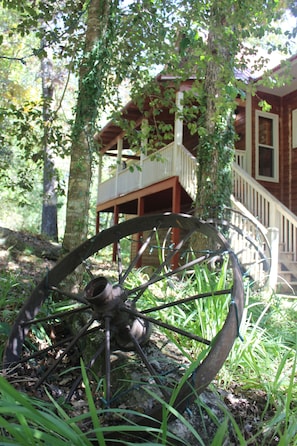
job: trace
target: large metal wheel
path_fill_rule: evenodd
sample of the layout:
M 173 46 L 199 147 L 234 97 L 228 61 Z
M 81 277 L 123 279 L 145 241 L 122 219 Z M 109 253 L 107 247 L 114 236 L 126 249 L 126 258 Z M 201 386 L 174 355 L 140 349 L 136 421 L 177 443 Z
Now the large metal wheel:
M 12 328 L 4 354 L 4 367 L 8 374 L 21 369 L 24 375 L 30 370 L 30 375 L 35 374 L 34 386 L 41 389 L 50 382 L 58 387 L 68 374 L 72 381 L 71 390 L 65 397 L 71 404 L 81 383 L 80 370 L 80 357 L 84 360 L 88 371 L 93 367 L 104 383 L 102 387 L 99 403 L 110 408 L 121 400 L 122 387 L 115 382 L 120 380 L 119 374 L 114 375 L 113 359 L 116 352 L 128 353 L 136 365 L 142 364 L 143 372 L 149 376 L 150 394 L 159 392 L 163 400 L 169 401 L 174 389 L 180 388 L 170 403 L 180 412 L 185 409 L 191 397 L 203 391 L 217 374 L 227 357 L 238 334 L 243 311 L 244 297 L 241 273 L 236 257 L 223 236 L 211 225 L 191 216 L 178 214 L 163 214 L 134 218 L 107 229 L 85 242 L 65 257 L 49 271 L 25 303 Z M 170 365 L 170 358 L 164 365 L 159 357 L 154 361 L 147 353 L 150 344 L 155 342 L 154 336 L 169 339 L 181 352 L 181 360 L 178 365 L 175 358 Z M 162 419 L 161 404 L 157 403 L 149 411 L 156 420 Z M 145 399 L 145 382 L 137 384 L 143 389 Z M 192 362 L 195 370 L 187 374 Z M 87 346 L 92 345 L 92 354 Z

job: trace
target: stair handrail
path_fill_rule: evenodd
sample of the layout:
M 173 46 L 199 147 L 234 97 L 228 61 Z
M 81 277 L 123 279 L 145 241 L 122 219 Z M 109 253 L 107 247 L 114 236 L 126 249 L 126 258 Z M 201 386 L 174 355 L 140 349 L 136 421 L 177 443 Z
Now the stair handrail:
M 243 204 L 248 210 L 252 214 L 257 216 L 262 225 L 268 228 L 276 227 L 279 231 L 279 242 L 282 244 L 283 252 L 288 252 L 293 254 L 296 261 L 297 249 L 297 216 L 264 187 L 260 184 L 238 165 L 233 164 L 234 181 L 233 182 L 233 190 L 235 198 Z

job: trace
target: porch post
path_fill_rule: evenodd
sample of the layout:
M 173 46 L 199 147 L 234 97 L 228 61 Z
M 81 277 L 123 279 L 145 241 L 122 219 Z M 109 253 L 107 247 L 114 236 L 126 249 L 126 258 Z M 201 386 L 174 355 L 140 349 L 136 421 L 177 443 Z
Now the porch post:
M 144 215 L 144 197 L 140 197 L 138 198 L 137 211 L 137 215 L 140 216 Z
M 174 185 L 172 189 L 172 212 L 177 213 L 179 213 L 181 209 L 181 187 L 177 177 L 176 176 Z
M 183 139 L 183 120 L 181 116 L 183 108 L 182 103 L 181 104 L 183 97 L 183 92 L 179 91 L 176 94 L 176 103 L 177 111 L 175 115 L 174 126 L 174 144 L 172 162 L 172 174 L 176 174 L 178 166 L 177 165 L 177 149 L 182 145 Z
M 98 170 L 98 183 L 99 185 L 102 181 L 102 175 L 103 161 L 103 157 L 101 153 L 99 153 L 99 157 Z
M 115 189 L 115 195 L 117 198 L 118 194 L 118 180 L 119 172 L 120 172 L 122 168 L 121 164 L 122 156 L 123 140 L 121 137 L 117 142 L 117 166 L 116 170 Z
M 118 224 L 119 218 L 119 209 L 117 205 L 115 205 L 114 208 L 114 220 L 113 224 L 116 225 Z
M 246 166 L 244 167 L 245 171 L 251 175 L 252 175 L 252 98 L 251 93 L 247 93 L 246 98 L 246 107 L 245 114 L 246 112 L 245 133 L 245 141 L 246 161 Z
M 97 211 L 96 216 L 96 234 L 98 234 L 100 229 L 100 213 L 101 212 Z
M 268 284 L 269 284 L 270 289 L 274 290 L 276 289 L 278 273 L 278 267 L 279 245 L 279 232 L 278 228 L 273 227 L 269 227 L 268 230 L 268 239 L 270 243 L 271 255 L 271 267 Z

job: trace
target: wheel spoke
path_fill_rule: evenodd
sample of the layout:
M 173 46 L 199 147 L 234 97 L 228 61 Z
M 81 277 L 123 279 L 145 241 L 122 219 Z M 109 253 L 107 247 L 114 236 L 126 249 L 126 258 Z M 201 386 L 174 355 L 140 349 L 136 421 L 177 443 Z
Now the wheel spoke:
M 43 375 L 38 381 L 35 386 L 35 388 L 38 388 L 45 380 L 57 367 L 62 360 L 70 350 L 82 336 L 83 336 L 94 321 L 95 319 L 93 316 L 84 327 L 78 332 L 76 336 L 73 337 L 72 341 L 68 344 L 67 348 L 63 351 L 55 361 L 47 370 Z
M 121 401 L 127 391 L 145 392 L 140 377 L 139 386 L 131 385 L 130 365 L 136 367 L 153 381 L 168 403 L 174 384 L 180 385 L 180 390 L 174 404 L 176 410 L 183 410 L 193 392 L 199 393 L 205 389 L 222 366 L 239 332 L 239 325 L 243 311 L 243 289 L 241 273 L 236 258 L 222 234 L 213 226 L 194 217 L 180 214 L 147 215 L 128 220 L 104 230 L 78 247 L 66 256 L 49 271 L 23 306 L 12 328 L 4 354 L 4 368 L 22 364 L 14 369 L 21 378 L 29 369 L 36 382 L 35 387 L 52 383 L 60 374 L 69 373 L 70 386 L 65 392 L 65 384 L 57 382 L 69 405 L 75 401 L 77 390 L 82 380 L 78 357 L 83 357 L 88 373 L 91 369 L 105 380 L 104 402 L 107 407 Z M 191 379 L 191 383 L 180 381 L 183 368 L 177 363 L 194 360 L 202 349 L 205 353 Z M 162 412 L 157 401 L 156 412 L 146 414 L 161 420 Z M 106 263 L 106 253 L 112 253 L 112 263 Z M 83 352 L 80 343 L 81 338 L 88 347 Z M 55 340 L 47 333 L 54 328 Z M 144 399 L 142 395 L 135 395 L 137 401 Z M 117 386 L 115 381 L 119 377 L 121 385 Z M 72 289 L 85 291 L 71 293 Z M 82 265 L 87 273 L 82 274 Z M 44 368 L 42 376 L 37 375 Z
M 82 264 L 84 267 L 90 278 L 93 279 L 94 277 L 94 276 L 88 263 L 84 260 L 82 260 Z
M 173 302 L 171 302 L 146 309 L 142 310 L 141 313 L 142 315 L 157 311 L 159 311 L 166 308 L 172 307 L 191 302 L 198 299 L 204 299 L 204 298 L 217 296 L 226 295 L 230 294 L 232 292 L 232 288 L 228 289 L 217 291 L 198 294 L 182 299 L 177 300 Z
M 152 278 L 143 284 L 130 290 L 127 290 L 127 295 L 130 296 L 130 295 L 147 288 L 149 286 L 174 275 L 182 272 L 198 264 L 199 264 L 212 257 L 210 254 L 206 254 L 202 256 L 176 268 L 163 274 Z M 219 250 L 215 252 L 215 255 L 219 256 L 223 255 L 226 251 Z M 135 301 L 139 300 L 138 299 L 138 295 L 134 300 Z
M 121 283 L 122 281 L 123 266 L 122 261 L 122 255 L 120 241 L 118 240 L 116 244 L 117 257 L 118 271 L 118 282 Z
M 151 241 L 152 237 L 153 237 L 157 230 L 157 227 L 154 227 L 147 238 L 138 251 L 134 258 L 130 263 L 129 267 L 127 269 L 119 282 L 120 284 L 124 284 L 123 283 L 129 274 L 132 270 L 137 264 L 141 257 Z
M 167 400 L 169 395 L 168 394 L 164 387 L 164 384 L 157 374 L 154 368 L 147 358 L 144 352 L 136 338 L 135 338 L 131 332 L 127 332 L 134 346 L 136 351 L 140 357 L 149 373 L 159 387 L 165 399 Z
M 151 284 L 155 282 L 151 282 L 152 281 L 156 280 L 157 281 L 161 279 L 159 278 L 164 276 L 160 276 L 160 275 L 163 270 L 165 271 L 165 267 L 169 267 L 171 262 L 173 258 L 180 250 L 186 241 L 193 235 L 194 231 L 195 230 L 192 230 L 177 244 L 175 248 L 170 248 L 169 252 L 163 261 L 152 274 L 151 276 L 150 283 Z M 142 289 L 134 299 L 133 302 L 136 303 L 139 299 L 145 290 L 145 288 Z M 168 237 L 168 233 L 167 232 L 166 237 L 167 238 Z M 173 228 L 170 228 L 170 232 L 171 230 Z M 164 247 L 163 245 L 163 249 L 164 251 Z
M 77 308 L 70 310 L 54 313 L 48 316 L 42 317 L 44 318 L 33 319 L 26 321 L 22 322 L 20 325 L 21 327 L 25 327 L 29 325 L 32 325 L 53 320 L 54 319 L 60 319 L 68 317 L 73 315 L 79 313 L 83 312 L 88 309 L 91 308 L 89 304 L 86 306 Z
M 141 312 L 138 312 L 129 308 L 128 308 L 123 307 L 123 311 L 145 320 L 153 324 L 161 327 L 181 335 L 193 340 L 195 340 L 206 345 L 210 345 L 211 341 L 197 335 L 190 333 L 187 331 L 157 319 L 147 316 Z
M 105 348 L 105 341 L 103 341 L 99 346 L 99 347 L 94 354 L 91 359 L 86 366 L 86 370 L 89 371 L 93 366 L 96 360 L 100 357 L 103 352 Z M 69 391 L 65 401 L 69 403 L 74 393 L 81 382 L 82 380 L 82 374 L 80 374 L 76 379 L 72 385 L 71 389 Z
M 27 355 L 18 361 L 18 364 L 21 364 L 44 355 L 50 351 L 54 351 L 56 350 L 63 345 L 73 341 L 74 337 L 75 336 L 71 335 L 56 342 L 48 346 L 29 355 Z M 93 327 L 92 329 L 88 330 L 80 336 L 82 337 L 98 331 L 103 327 L 100 326 L 96 326 L 98 327 Z
M 80 303 L 88 304 L 87 300 L 84 298 L 83 293 L 79 294 L 70 293 L 70 292 L 60 289 L 57 287 L 56 287 L 53 286 L 48 288 L 49 291 L 52 291 L 59 294 L 59 295 L 64 296 Z

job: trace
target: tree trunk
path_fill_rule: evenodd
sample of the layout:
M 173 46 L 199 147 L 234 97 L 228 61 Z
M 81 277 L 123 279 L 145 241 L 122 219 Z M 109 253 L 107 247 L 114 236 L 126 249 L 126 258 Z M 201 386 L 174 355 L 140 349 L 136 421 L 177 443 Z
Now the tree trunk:
M 230 205 L 230 196 L 232 188 L 231 165 L 233 158 L 234 139 L 235 135 L 232 122 L 232 117 L 235 97 L 233 97 L 234 91 L 230 90 L 232 94 L 228 94 L 228 84 L 234 76 L 232 58 L 232 52 L 222 37 L 222 30 L 224 26 L 224 17 L 220 13 L 215 3 L 211 14 L 207 45 L 209 57 L 206 65 L 204 83 L 204 95 L 201 99 L 202 107 L 199 130 L 200 130 L 197 152 L 198 167 L 197 172 L 198 186 L 195 210 L 196 214 L 203 218 L 219 218 L 224 208 Z
M 108 26 L 109 18 L 110 0 L 91 0 L 89 5 L 88 14 L 84 53 L 80 66 L 79 75 L 79 88 L 76 109 L 76 113 L 72 136 L 71 158 L 70 167 L 66 216 L 66 227 L 64 236 L 63 247 L 67 250 L 71 250 L 79 244 L 87 237 L 88 231 L 88 221 L 92 164 L 93 137 L 95 133 L 94 127 L 100 98 L 103 93 L 102 82 L 102 67 L 105 61 L 103 56 L 106 44 L 104 37 Z
M 43 147 L 44 158 L 43 179 L 43 197 L 42 214 L 41 233 L 45 235 L 53 240 L 57 241 L 58 237 L 57 220 L 57 206 L 56 183 L 55 167 L 54 160 L 48 135 L 49 129 L 50 112 L 54 93 L 53 78 L 53 67 L 51 59 L 48 57 L 43 57 L 41 64 L 42 87 L 43 105 L 43 120 L 44 124 Z

